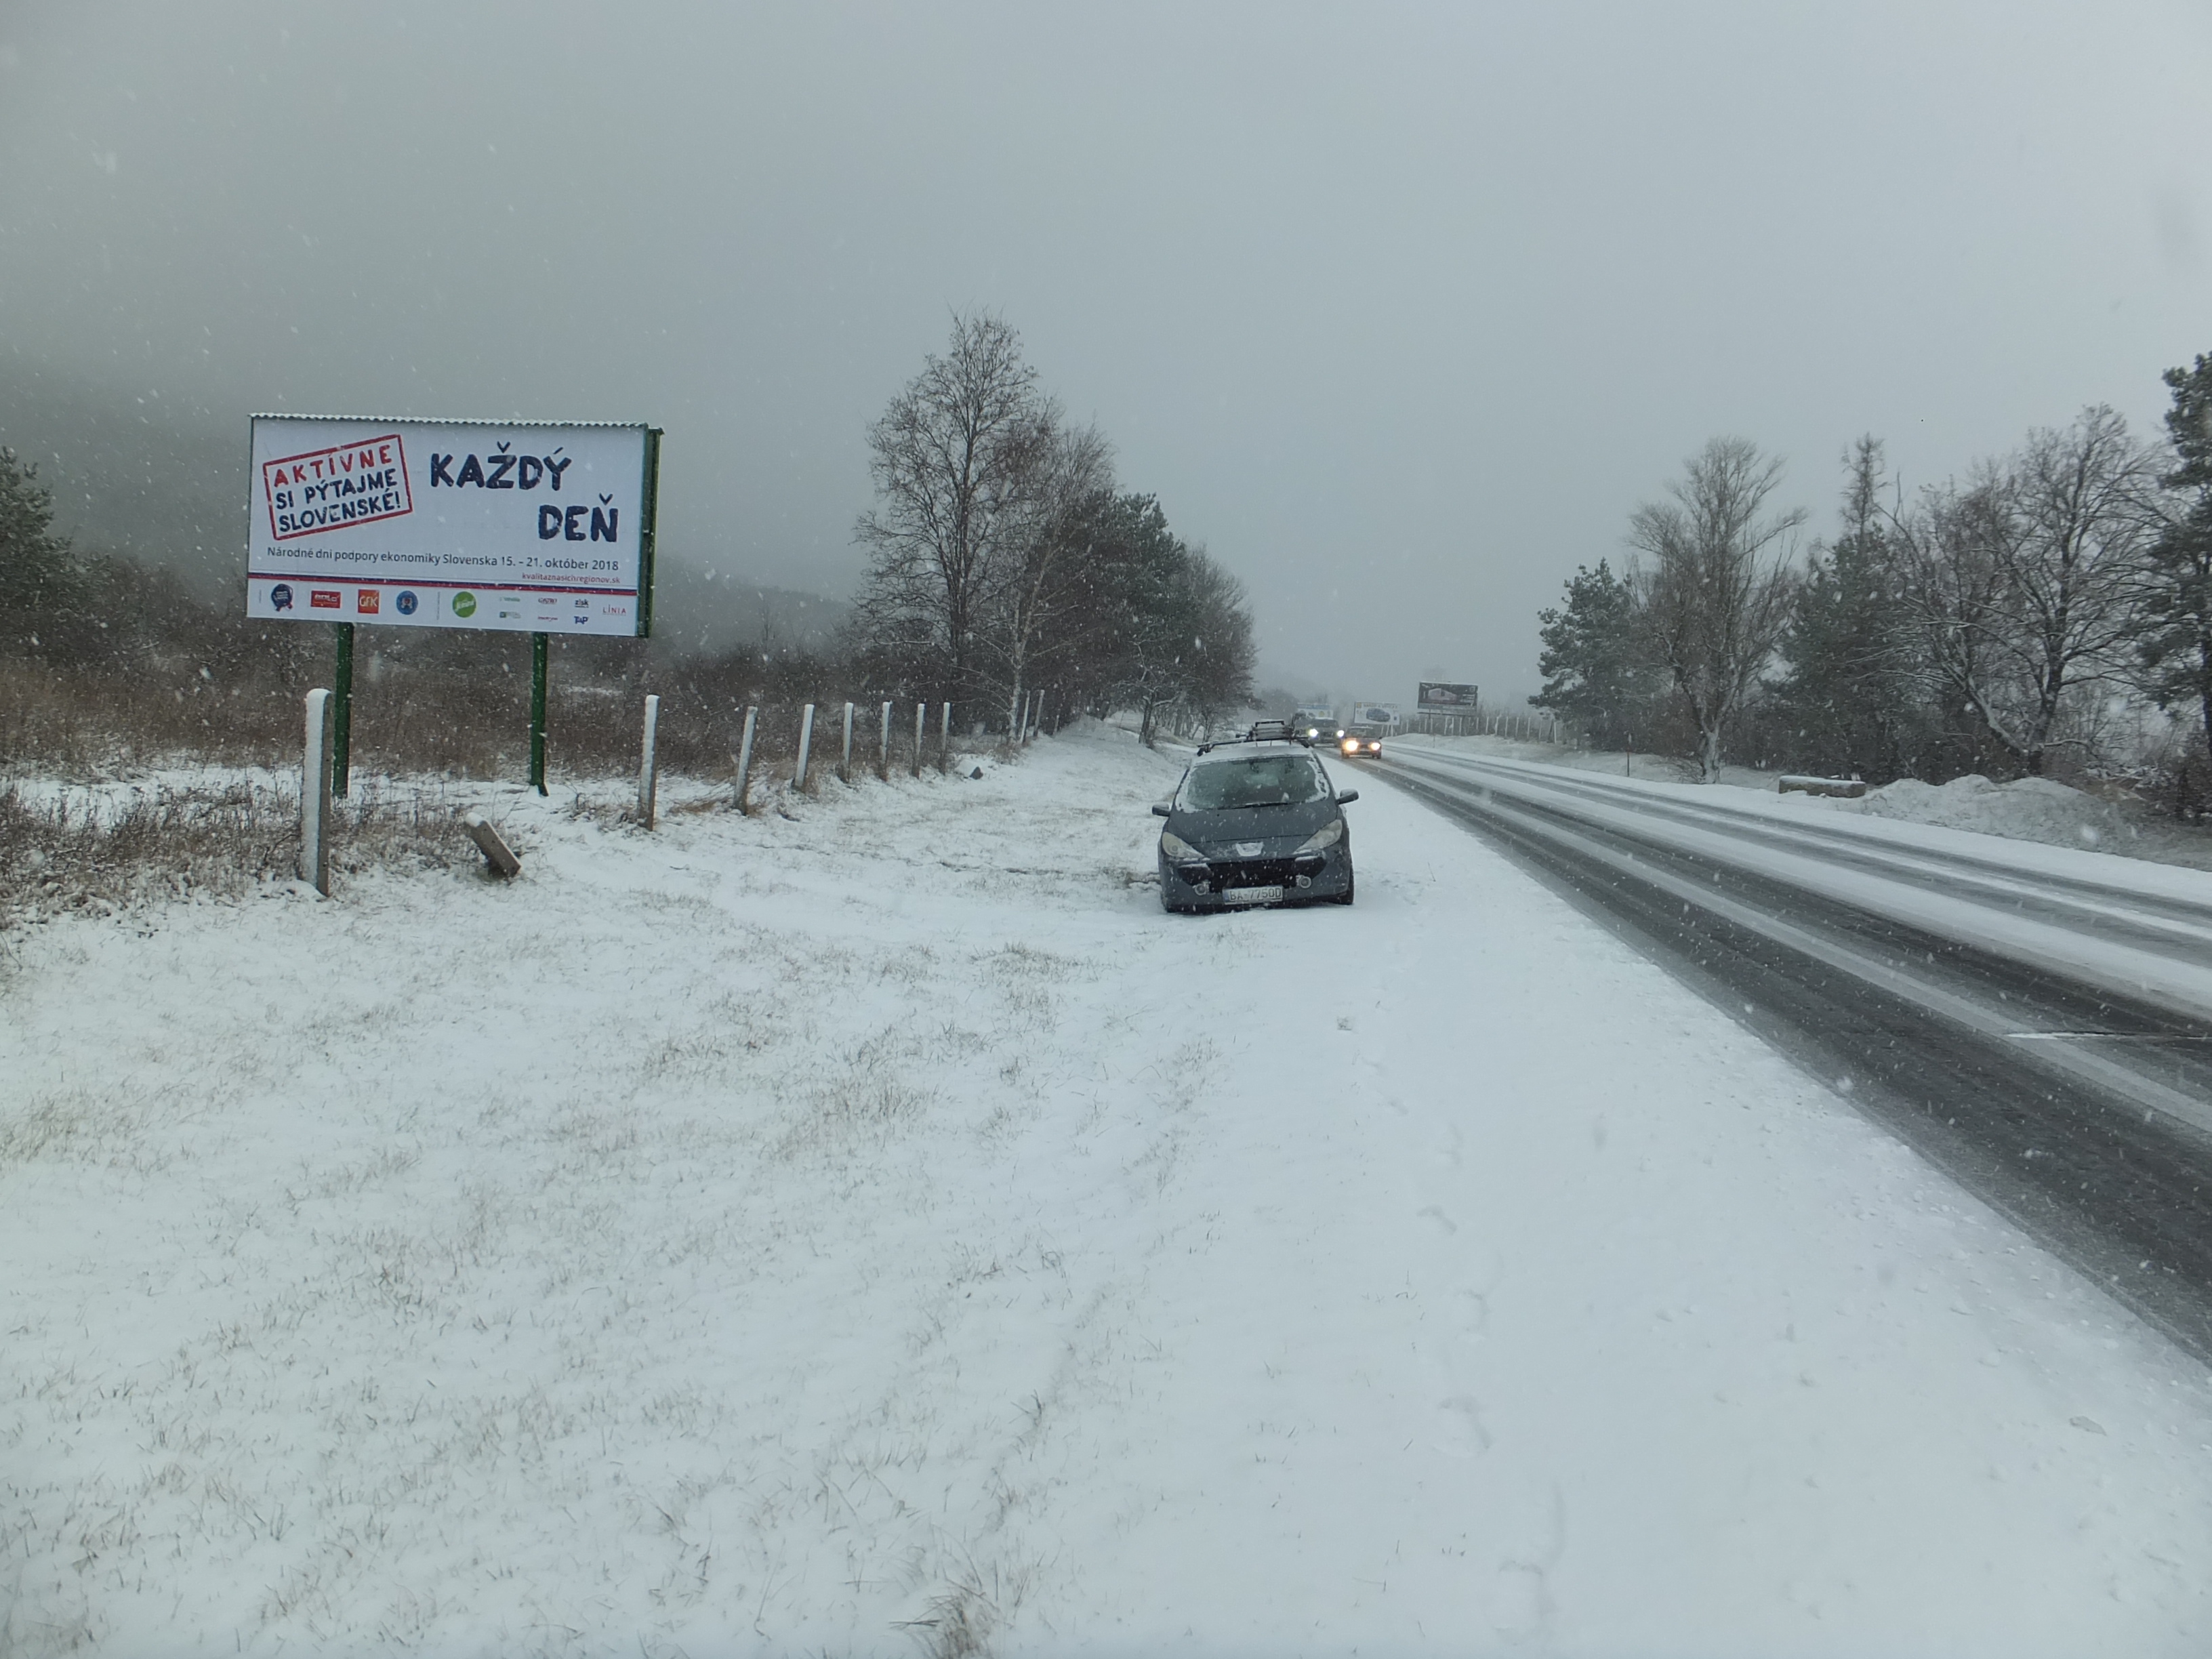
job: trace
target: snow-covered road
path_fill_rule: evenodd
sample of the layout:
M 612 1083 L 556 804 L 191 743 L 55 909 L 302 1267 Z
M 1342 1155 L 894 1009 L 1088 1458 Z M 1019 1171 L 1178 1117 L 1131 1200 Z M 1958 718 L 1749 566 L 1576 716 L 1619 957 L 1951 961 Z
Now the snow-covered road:
M 1071 1650 L 2197 1653 L 2212 1632 L 2212 1395 L 2199 1369 L 1820 1086 L 1467 834 L 1386 787 L 1351 808 L 1362 878 L 1356 908 L 1170 919 L 1145 881 L 1169 762 L 1097 727 L 969 780 L 866 786 L 761 818 L 672 811 L 654 836 L 511 798 L 528 872 L 511 889 L 447 875 L 363 879 L 329 905 L 285 898 L 53 923 L 25 944 L 0 1000 L 0 1651 L 411 1646 L 445 1651 Z
M 1464 784 L 1474 780 L 1497 794 L 1604 827 L 1629 829 L 1640 839 L 1825 897 L 2126 997 L 2147 1000 L 2186 1020 L 2212 1023 L 2212 872 L 1990 837 L 1947 828 L 1844 816 L 1822 799 L 1624 779 L 1409 743 L 1393 749 L 1390 764 Z

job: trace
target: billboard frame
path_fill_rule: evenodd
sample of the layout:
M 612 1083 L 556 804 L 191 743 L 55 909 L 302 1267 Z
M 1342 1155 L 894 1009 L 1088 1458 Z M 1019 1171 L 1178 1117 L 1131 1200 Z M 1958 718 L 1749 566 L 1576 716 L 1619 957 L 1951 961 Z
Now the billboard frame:
M 420 428 L 532 432 L 635 433 L 641 437 L 636 543 L 636 584 L 630 628 L 619 631 L 585 630 L 598 637 L 649 639 L 654 610 L 653 590 L 657 570 L 658 497 L 663 428 L 647 422 L 586 421 L 332 414 L 263 410 L 248 414 L 250 456 L 259 422 L 285 422 L 366 428 Z M 263 504 L 264 483 L 257 475 L 249 490 L 248 583 L 269 579 L 255 574 L 253 548 L 258 541 L 252 514 Z M 301 580 L 326 580 L 334 585 L 384 587 L 404 584 L 385 577 L 334 576 Z M 547 587 L 491 580 L 480 585 L 486 590 L 545 593 Z M 496 629 L 470 622 L 443 623 L 464 632 L 535 632 L 526 628 Z M 349 619 L 387 626 L 405 625 L 379 611 L 355 615 Z M 410 479 L 410 508 L 425 505 Z M 353 521 L 368 526 L 384 521 L 381 515 Z M 447 584 L 427 582 L 416 585 L 434 587 Z
M 1474 714 L 1480 708 L 1480 684 L 1467 683 L 1417 681 L 1416 711 L 1425 714 Z M 1432 702 L 1428 695 L 1431 688 L 1454 695 Z M 1458 693 L 1469 694 L 1462 698 Z
M 641 438 L 633 625 L 629 633 L 593 636 L 649 640 L 653 619 L 660 456 L 665 428 L 643 422 L 568 421 L 307 414 L 299 412 L 258 411 L 248 413 L 249 467 L 254 467 L 255 439 L 260 422 L 322 422 L 357 427 L 487 428 L 496 430 L 580 430 L 638 433 Z M 352 684 L 356 619 L 333 619 L 336 653 L 329 772 L 333 793 L 343 797 L 349 790 Z M 452 626 L 471 633 L 529 631 L 532 644 L 529 783 L 542 795 L 547 793 L 545 776 L 546 700 L 550 635 L 539 629 L 493 629 L 464 621 Z M 268 495 L 267 480 L 259 477 L 249 489 L 247 566 L 249 606 L 252 591 L 254 511 Z M 408 494 L 407 514 L 414 509 L 413 482 L 405 471 L 403 447 L 402 475 Z M 387 514 L 354 520 L 355 523 L 377 523 Z M 367 614 L 386 626 L 380 608 Z

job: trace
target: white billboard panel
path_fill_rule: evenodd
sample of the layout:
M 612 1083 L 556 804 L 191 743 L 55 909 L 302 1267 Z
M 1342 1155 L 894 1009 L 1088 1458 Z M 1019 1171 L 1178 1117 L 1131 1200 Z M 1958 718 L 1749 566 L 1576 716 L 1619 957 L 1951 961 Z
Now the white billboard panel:
M 638 636 L 649 632 L 659 431 L 640 425 L 379 420 L 261 415 L 253 417 L 247 612 L 255 618 Z

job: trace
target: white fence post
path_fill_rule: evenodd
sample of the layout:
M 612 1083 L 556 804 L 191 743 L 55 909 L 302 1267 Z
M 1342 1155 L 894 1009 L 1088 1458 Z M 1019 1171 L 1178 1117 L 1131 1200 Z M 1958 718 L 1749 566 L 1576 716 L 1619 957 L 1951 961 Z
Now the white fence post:
M 747 706 L 741 736 L 737 750 L 738 775 L 735 805 L 742 815 L 749 812 L 748 793 L 750 772 L 752 757 L 758 706 Z
M 805 790 L 810 757 L 811 736 L 816 705 L 810 702 L 803 707 L 798 754 L 793 779 L 793 788 L 801 792 Z
M 891 738 L 892 714 L 893 703 L 886 700 L 881 707 L 881 733 L 879 763 L 879 779 L 884 781 L 888 781 Z
M 656 739 L 660 700 L 659 694 L 648 694 L 645 699 L 639 781 L 638 817 L 644 828 L 650 832 L 655 826 L 657 798 Z
M 940 769 L 950 769 L 950 738 L 951 702 L 948 700 L 941 704 L 940 734 Z
M 307 691 L 305 700 L 305 735 L 302 775 L 301 840 L 299 875 L 324 896 L 329 896 L 329 843 L 331 823 L 331 774 L 334 711 L 331 691 L 319 688 Z
M 842 781 L 850 784 L 854 710 L 855 704 L 848 700 L 843 705 L 842 754 L 839 774 Z
M 918 779 L 921 774 L 927 719 L 927 702 L 918 702 L 916 705 L 913 761 L 913 775 Z

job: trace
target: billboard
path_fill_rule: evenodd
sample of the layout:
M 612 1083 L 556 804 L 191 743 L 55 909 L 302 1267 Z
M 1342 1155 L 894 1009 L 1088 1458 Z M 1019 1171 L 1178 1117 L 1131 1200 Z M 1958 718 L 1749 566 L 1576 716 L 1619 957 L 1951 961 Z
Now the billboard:
M 1420 710 L 1473 714 L 1479 704 L 1478 686 L 1467 684 L 1422 682 L 1419 685 L 1417 702 Z
M 649 634 L 659 431 L 642 425 L 388 420 L 261 415 L 253 416 L 246 612 L 256 619 L 636 636 Z
M 1394 726 L 1400 717 L 1396 704 L 1362 702 L 1355 704 L 1352 716 L 1352 721 L 1357 724 L 1376 726 Z

